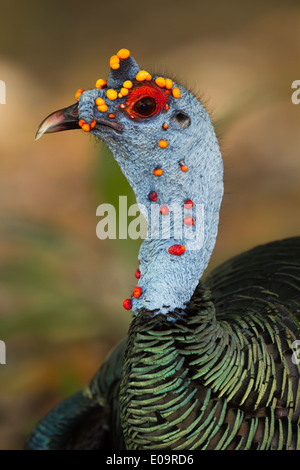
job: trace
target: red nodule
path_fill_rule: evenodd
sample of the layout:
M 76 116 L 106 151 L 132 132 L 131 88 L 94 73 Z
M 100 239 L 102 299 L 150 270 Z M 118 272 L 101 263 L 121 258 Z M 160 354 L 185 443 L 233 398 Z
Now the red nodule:
M 184 208 L 189 209 L 191 209 L 193 206 L 193 202 L 189 199 L 187 199 L 184 204 Z
M 135 276 L 138 280 L 141 276 L 141 274 L 139 269 L 138 268 L 135 272 Z
M 123 302 L 123 306 L 126 310 L 130 310 L 132 307 L 131 299 L 125 299 Z
M 183 220 L 185 225 L 194 225 L 194 219 L 191 217 L 185 217 Z
M 188 167 L 184 164 L 180 164 L 181 170 L 183 172 L 187 172 L 188 171 Z
M 139 298 L 141 296 L 142 292 L 142 291 L 141 287 L 137 286 L 136 286 L 133 291 L 133 295 L 135 298 Z
M 185 247 L 179 244 L 177 245 L 170 246 L 168 250 L 170 254 L 178 256 L 182 255 L 185 251 Z
M 153 193 L 152 191 L 149 195 L 149 199 L 154 202 L 157 200 L 157 193 L 153 191 Z
M 160 208 L 160 213 L 163 215 L 167 215 L 169 212 L 169 210 L 167 206 L 166 205 L 162 205 Z

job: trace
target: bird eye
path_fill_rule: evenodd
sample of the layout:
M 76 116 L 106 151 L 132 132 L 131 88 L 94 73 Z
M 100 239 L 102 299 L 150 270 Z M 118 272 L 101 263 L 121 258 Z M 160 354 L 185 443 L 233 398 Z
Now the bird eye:
M 186 129 L 190 124 L 191 121 L 189 116 L 183 112 L 179 112 L 174 115 L 175 122 L 176 121 L 182 129 Z
M 144 117 L 149 117 L 151 116 L 155 113 L 156 109 L 156 102 L 154 98 L 150 97 L 143 97 L 143 98 L 136 102 L 134 106 L 133 107 L 133 111 L 138 115 Z

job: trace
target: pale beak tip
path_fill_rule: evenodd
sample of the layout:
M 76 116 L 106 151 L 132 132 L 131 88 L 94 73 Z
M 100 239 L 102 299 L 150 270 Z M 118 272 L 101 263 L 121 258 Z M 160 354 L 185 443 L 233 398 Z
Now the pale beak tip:
M 42 136 L 43 134 L 48 133 L 52 126 L 52 114 L 42 121 L 42 122 L 38 128 L 35 136 L 35 140 L 39 140 Z
M 44 133 L 43 131 L 42 133 L 40 129 L 38 129 L 35 136 L 35 141 L 36 141 L 40 139 Z

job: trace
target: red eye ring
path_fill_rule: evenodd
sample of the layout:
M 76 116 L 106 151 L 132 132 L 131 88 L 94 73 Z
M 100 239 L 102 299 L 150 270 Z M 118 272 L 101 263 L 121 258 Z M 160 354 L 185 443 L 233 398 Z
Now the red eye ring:
M 157 86 L 153 81 L 146 83 L 134 87 L 129 91 L 128 98 L 126 104 L 126 110 L 130 116 L 141 118 L 149 118 L 154 116 L 160 113 L 162 109 L 165 109 L 166 101 L 170 98 L 165 91 Z

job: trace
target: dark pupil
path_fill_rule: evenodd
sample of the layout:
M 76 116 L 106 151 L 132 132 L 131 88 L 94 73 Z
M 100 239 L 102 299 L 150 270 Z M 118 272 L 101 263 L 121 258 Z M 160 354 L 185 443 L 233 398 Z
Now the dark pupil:
M 141 99 L 134 105 L 133 109 L 136 113 L 142 116 L 149 116 L 153 114 L 155 112 L 156 108 L 156 104 L 155 100 L 151 97 L 145 97 Z

